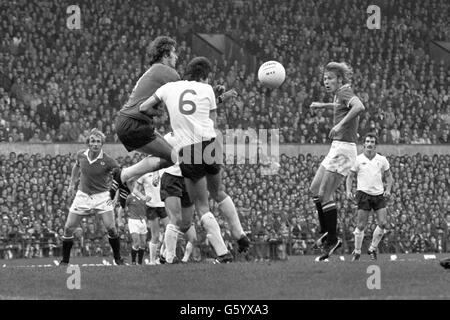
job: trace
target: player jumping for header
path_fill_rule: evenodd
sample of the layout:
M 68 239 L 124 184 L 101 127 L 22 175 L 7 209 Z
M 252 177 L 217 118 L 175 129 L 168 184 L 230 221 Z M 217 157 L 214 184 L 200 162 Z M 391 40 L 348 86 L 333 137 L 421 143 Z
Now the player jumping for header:
M 318 212 L 319 218 L 321 236 L 317 242 L 320 246 L 321 242 L 325 242 L 324 253 L 317 259 L 320 261 L 327 259 L 335 250 L 341 246 L 342 242 L 337 236 L 337 212 L 336 205 L 334 201 L 334 193 L 348 174 L 356 159 L 357 154 L 357 150 L 356 146 L 359 115 L 365 108 L 361 101 L 354 93 L 350 85 L 350 81 L 352 70 L 346 63 L 329 62 L 324 69 L 323 78 L 326 91 L 335 95 L 332 103 L 327 103 L 313 102 L 310 108 L 325 107 L 333 107 L 333 127 L 328 136 L 333 140 L 329 152 L 321 164 L 315 175 L 310 187 L 316 207 Z
M 169 115 L 170 122 L 177 144 L 176 149 L 179 155 L 181 172 L 185 180 L 186 186 L 190 199 L 194 202 L 196 210 L 201 216 L 202 223 L 210 237 L 210 241 L 215 250 L 218 257 L 218 262 L 228 262 L 232 260 L 231 254 L 229 253 L 221 235 L 219 226 L 209 207 L 208 191 L 213 199 L 219 204 L 219 209 L 228 221 L 232 235 L 238 241 L 239 251 L 246 251 L 249 246 L 249 241 L 243 230 L 232 199 L 225 193 L 222 181 L 221 166 L 223 154 L 219 142 L 215 140 L 217 135 L 215 130 L 216 116 L 216 98 L 212 87 L 208 84 L 212 66 L 208 59 L 203 57 L 197 57 L 188 63 L 184 77 L 187 80 L 168 83 L 157 90 L 155 94 L 140 106 L 141 112 L 151 115 L 160 111 L 154 109 L 162 101 L 166 104 Z

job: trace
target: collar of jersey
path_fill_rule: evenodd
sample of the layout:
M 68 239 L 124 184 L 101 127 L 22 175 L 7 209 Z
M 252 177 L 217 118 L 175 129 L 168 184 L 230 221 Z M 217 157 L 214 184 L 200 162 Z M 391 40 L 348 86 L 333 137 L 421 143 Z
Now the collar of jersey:
M 347 83 L 343 85 L 336 91 L 339 91 L 343 89 L 343 88 L 350 87 L 350 85 L 351 84 Z
M 101 150 L 99 154 L 95 159 L 91 160 L 90 160 L 88 152 L 89 152 L 89 149 L 87 149 L 84 153 L 86 156 L 89 163 L 90 164 L 91 164 L 98 160 L 99 159 L 103 158 L 103 150 Z

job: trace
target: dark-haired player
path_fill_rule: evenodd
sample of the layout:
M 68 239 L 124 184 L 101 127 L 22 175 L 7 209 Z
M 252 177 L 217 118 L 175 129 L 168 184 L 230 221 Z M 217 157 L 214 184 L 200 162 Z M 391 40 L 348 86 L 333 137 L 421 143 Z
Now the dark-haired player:
M 166 83 L 181 80 L 175 68 L 178 57 L 176 53 L 176 41 L 167 36 L 159 36 L 150 44 L 150 62 L 151 66 L 138 80 L 127 102 L 119 112 L 116 122 L 116 128 L 118 137 L 121 142 L 129 152 L 135 150 L 151 156 L 145 158 L 132 166 L 115 171 L 113 175 L 113 183 L 110 192 L 111 199 L 113 199 L 117 190 L 121 188 L 121 196 L 127 197 L 130 189 L 123 183 L 134 177 L 139 177 L 146 173 L 158 170 L 169 166 L 173 164 L 172 155 L 172 147 L 159 135 L 155 131 L 153 124 L 153 115 L 144 114 L 139 111 L 139 106 L 146 100 L 153 95 L 158 88 Z
M 372 260 L 377 260 L 377 247 L 382 238 L 385 231 L 386 223 L 386 198 L 390 196 L 393 180 L 388 160 L 383 156 L 376 152 L 376 145 L 377 139 L 375 134 L 369 133 L 364 137 L 364 152 L 356 157 L 356 161 L 349 174 L 346 181 L 346 193 L 348 199 L 354 200 L 352 189 L 353 182 L 355 175 L 357 178 L 357 192 L 355 196 L 358 208 L 358 219 L 357 226 L 354 232 L 355 238 L 355 249 L 353 253 L 353 261 L 359 260 L 361 253 L 361 248 L 364 236 L 364 231 L 371 209 L 377 214 L 377 226 L 373 233 L 372 242 L 368 252 Z M 386 190 L 384 190 L 383 181 L 383 176 L 386 181 Z
M 63 258 L 59 265 L 66 265 L 69 263 L 70 253 L 73 243 L 73 233 L 80 223 L 81 219 L 85 216 L 93 214 L 101 214 L 103 222 L 108 234 L 110 244 L 113 251 L 114 260 L 117 265 L 122 265 L 125 261 L 121 258 L 120 251 L 120 243 L 118 233 L 115 226 L 114 211 L 113 205 L 108 192 L 110 186 L 111 174 L 112 170 L 119 167 L 118 162 L 102 151 L 102 146 L 105 140 L 105 135 L 97 129 L 92 129 L 88 138 L 88 149 L 79 151 L 76 155 L 76 161 L 72 169 L 71 180 L 69 187 L 69 193 L 72 195 L 75 191 L 75 187 L 79 178 L 80 182 L 66 221 L 64 229 L 63 242 Z
M 116 170 L 113 174 L 113 181 L 110 193 L 111 199 L 113 199 L 117 190 L 121 188 L 121 196 L 126 198 L 129 192 L 129 188 L 123 183 L 134 177 L 140 177 L 144 174 L 168 167 L 175 163 L 177 156 L 172 153 L 172 148 L 159 134 L 155 132 L 152 119 L 154 114 L 138 112 L 140 105 L 155 93 L 156 89 L 167 83 L 180 80 L 180 76 L 175 69 L 178 58 L 176 51 L 176 41 L 169 37 L 165 36 L 161 36 L 156 38 L 150 45 L 149 53 L 151 66 L 139 79 L 136 83 L 128 100 L 120 111 L 115 124 L 118 137 L 121 142 L 129 152 L 135 150 L 145 154 L 150 155 L 139 162 L 129 167 Z M 219 102 L 234 93 L 230 91 L 221 94 L 218 98 Z M 218 88 L 218 91 L 223 91 L 223 88 Z
M 232 199 L 224 191 L 221 173 L 222 154 L 219 143 L 215 141 L 216 135 L 215 127 L 216 117 L 216 98 L 212 87 L 208 84 L 212 66 L 208 59 L 203 57 L 197 57 L 188 63 L 184 77 L 185 80 L 169 83 L 163 86 L 151 97 L 140 106 L 140 111 L 146 114 L 154 112 L 154 107 L 163 101 L 167 107 L 171 125 L 176 141 L 176 148 L 180 161 L 180 167 L 190 199 L 194 202 L 195 208 L 200 215 L 202 223 L 209 235 L 209 239 L 217 254 L 217 262 L 228 262 L 232 260 L 232 256 L 228 251 L 221 235 L 220 228 L 214 216 L 210 211 L 208 197 L 208 191 L 213 199 L 219 204 L 219 209 L 228 221 L 233 237 L 238 240 L 239 250 L 244 252 L 249 247 L 249 241 L 243 230 Z
M 318 259 L 320 261 L 327 259 L 335 250 L 341 246 L 342 242 L 337 236 L 337 212 L 336 205 L 334 201 L 334 193 L 347 175 L 355 162 L 357 154 L 357 133 L 359 118 L 359 114 L 365 109 L 361 101 L 354 93 L 350 85 L 350 81 L 352 70 L 346 63 L 329 62 L 325 67 L 323 74 L 323 79 L 326 91 L 335 95 L 332 103 L 328 103 L 312 102 L 311 108 L 322 107 L 333 107 L 333 127 L 328 135 L 332 140 L 330 151 L 324 159 L 315 175 L 310 187 L 318 213 L 321 232 L 318 244 L 325 241 L 324 252 Z

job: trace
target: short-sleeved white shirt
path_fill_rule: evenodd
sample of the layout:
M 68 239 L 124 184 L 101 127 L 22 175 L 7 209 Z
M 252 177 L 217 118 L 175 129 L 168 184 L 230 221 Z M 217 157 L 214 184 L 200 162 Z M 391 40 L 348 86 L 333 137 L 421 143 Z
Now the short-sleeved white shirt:
M 163 175 L 164 169 L 158 170 L 160 171 L 148 173 L 140 177 L 137 182 L 143 186 L 146 196 L 150 196 L 151 200 L 145 203 L 148 207 L 164 207 L 165 205 L 163 201 L 161 201 L 160 192 L 160 178 L 157 185 L 155 187 L 153 184 L 154 179 L 158 179 L 156 175 Z
M 362 153 L 357 156 L 356 161 L 351 171 L 356 172 L 357 176 L 357 190 L 362 191 L 370 195 L 379 195 L 384 193 L 384 188 L 382 179 L 384 172 L 390 169 L 389 161 L 383 156 L 377 153 L 373 159 L 369 159 Z
M 164 85 L 155 92 L 154 96 L 165 103 L 169 114 L 170 122 L 176 141 L 176 149 L 209 140 L 216 137 L 216 133 L 214 127 L 214 123 L 210 117 L 210 111 L 217 108 L 215 96 L 212 86 L 201 82 L 181 80 L 182 81 L 171 82 Z

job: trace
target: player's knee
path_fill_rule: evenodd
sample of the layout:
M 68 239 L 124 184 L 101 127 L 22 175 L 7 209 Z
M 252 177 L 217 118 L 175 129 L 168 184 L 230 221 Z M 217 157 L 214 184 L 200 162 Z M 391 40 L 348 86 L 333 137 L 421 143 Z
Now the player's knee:
M 112 238 L 116 238 L 118 235 L 117 231 L 115 227 L 110 227 L 112 228 L 108 228 L 107 231 L 109 237 Z
M 218 189 L 220 190 L 210 192 L 211 198 L 213 198 L 215 202 L 219 203 L 223 201 L 224 199 L 228 197 L 228 196 L 224 191 L 224 189 Z
M 361 232 L 365 230 L 365 224 L 361 223 L 357 224 L 357 230 L 361 231 Z
M 386 221 L 381 221 L 378 223 L 378 227 L 382 229 L 385 229 L 386 227 Z

